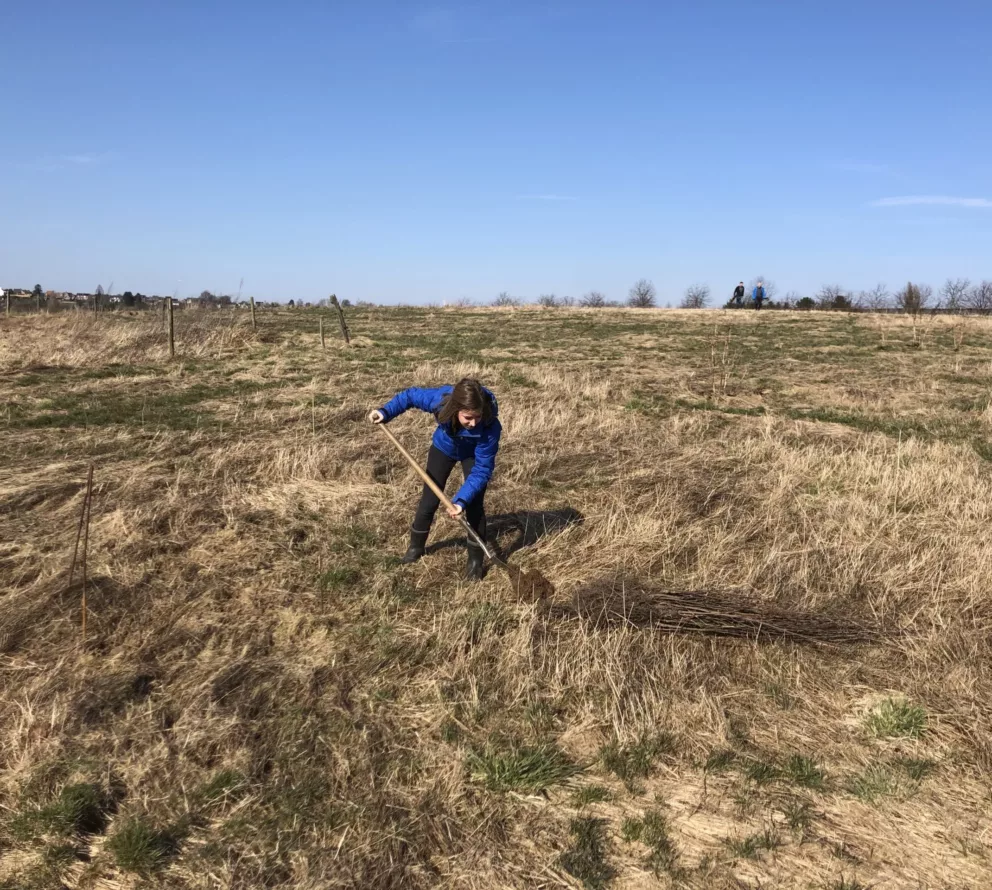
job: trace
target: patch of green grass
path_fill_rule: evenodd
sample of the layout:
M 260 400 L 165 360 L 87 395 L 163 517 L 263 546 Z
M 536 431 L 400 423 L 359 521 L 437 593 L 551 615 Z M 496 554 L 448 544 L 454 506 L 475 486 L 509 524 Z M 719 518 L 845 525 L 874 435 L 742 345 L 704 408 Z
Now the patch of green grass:
M 874 764 L 867 767 L 864 772 L 852 779 L 850 783 L 850 790 L 853 795 L 866 803 L 874 803 L 883 798 L 897 796 L 904 790 L 898 778 L 888 767 L 878 764 Z
M 818 791 L 824 791 L 826 787 L 826 777 L 823 770 L 814 758 L 798 754 L 790 756 L 783 769 L 783 777 L 789 779 L 799 786 Z
M 513 371 L 506 371 L 503 375 L 503 379 L 506 384 L 510 386 L 517 386 L 525 388 L 534 388 L 539 387 L 537 383 L 524 375 Z
M 46 846 L 42 854 L 40 865 L 42 870 L 56 880 L 62 877 L 70 867 L 74 865 L 79 859 L 79 850 L 75 844 L 62 842 Z
M 753 759 L 745 762 L 740 771 L 745 777 L 756 785 L 763 786 L 779 780 L 783 777 L 783 772 L 779 767 L 773 764 L 758 760 Z
M 933 774 L 937 769 L 937 763 L 930 759 L 900 757 L 895 759 L 894 764 L 904 770 L 909 778 L 916 782 L 921 782 Z
M 814 810 L 809 802 L 794 799 L 786 802 L 782 809 L 782 813 L 790 829 L 804 838 L 812 829 L 815 816 Z
M 937 437 L 940 430 L 923 422 L 903 417 L 895 418 L 872 417 L 844 412 L 824 407 L 811 409 L 784 408 L 781 413 L 791 419 L 845 425 L 866 433 L 877 432 L 895 438 L 917 438 L 927 442 Z
M 207 805 L 236 801 L 241 798 L 247 793 L 248 785 L 246 778 L 240 771 L 228 769 L 220 772 L 197 789 L 195 797 Z
M 377 547 L 381 539 L 376 532 L 361 525 L 354 524 L 330 529 L 330 535 L 335 539 L 335 543 L 353 550 L 362 550 Z
M 213 414 L 202 407 L 201 403 L 259 391 L 278 382 L 268 384 L 241 381 L 227 384 L 194 384 L 176 389 L 146 391 L 140 388 L 125 392 L 114 389 L 86 390 L 57 394 L 33 406 L 33 411 L 20 406 L 11 415 L 11 425 L 20 428 L 58 428 L 95 427 L 119 425 L 192 430 L 213 421 Z
M 558 864 L 564 871 L 581 882 L 584 887 L 590 890 L 602 890 L 616 877 L 616 871 L 607 860 L 609 848 L 606 826 L 606 820 L 593 818 L 580 818 L 572 821 L 570 827 L 572 840 L 568 849 L 559 856 Z
M 651 776 L 656 759 L 663 755 L 672 753 L 675 748 L 675 739 L 669 734 L 664 732 L 643 734 L 637 741 L 628 745 L 621 745 L 617 739 L 602 747 L 600 753 L 605 768 L 617 776 L 633 794 L 639 786 L 638 780 Z
M 889 698 L 884 700 L 869 712 L 865 719 L 865 726 L 871 735 L 882 738 L 904 738 L 919 739 L 926 729 L 927 717 L 925 710 L 920 706 L 903 699 Z
M 140 874 L 147 874 L 160 868 L 178 851 L 178 839 L 171 832 L 155 829 L 146 822 L 138 818 L 130 818 L 108 840 L 105 848 L 113 857 L 118 867 L 124 871 Z
M 524 710 L 524 718 L 533 731 L 539 735 L 551 732 L 558 723 L 560 712 L 559 708 L 546 701 L 541 700 L 528 703 Z
M 733 750 L 727 749 L 719 749 L 712 752 L 707 759 L 704 765 L 704 772 L 719 774 L 727 771 L 737 761 L 737 754 Z
M 735 858 L 752 859 L 757 859 L 763 851 L 773 850 L 781 845 L 781 841 L 772 830 L 766 829 L 765 831 L 756 833 L 743 838 L 728 838 L 723 841 L 725 845 Z
M 77 834 L 93 834 L 102 832 L 106 826 L 111 803 L 101 789 L 90 783 L 78 783 L 65 786 L 56 798 L 44 806 L 32 808 L 16 815 L 11 821 L 10 828 L 13 835 L 19 839 L 26 840 L 44 835 L 54 835 L 65 836 Z
M 360 571 L 352 567 L 343 566 L 330 568 L 319 575 L 318 581 L 320 588 L 325 591 L 336 590 L 352 587 L 357 584 L 361 577 Z
M 676 407 L 687 410 L 715 412 L 729 415 L 752 416 L 763 416 L 766 412 L 765 406 L 747 407 L 723 406 L 707 400 L 693 402 L 683 399 L 675 399 Z
M 490 746 L 470 753 L 467 761 L 471 778 L 483 784 L 490 790 L 498 792 L 515 791 L 534 793 L 565 781 L 582 770 L 581 766 L 574 764 L 560 748 L 553 744 L 546 743 L 538 746 L 512 746 L 508 749 L 496 749 Z
M 678 852 L 670 833 L 666 818 L 660 810 L 654 809 L 646 811 L 641 819 L 628 818 L 622 823 L 621 834 L 625 841 L 642 843 L 650 849 L 646 863 L 656 872 L 678 872 Z
M 572 796 L 572 805 L 579 808 L 595 803 L 606 802 L 612 800 L 612 794 L 608 789 L 600 785 L 593 784 L 581 787 L 574 792 Z

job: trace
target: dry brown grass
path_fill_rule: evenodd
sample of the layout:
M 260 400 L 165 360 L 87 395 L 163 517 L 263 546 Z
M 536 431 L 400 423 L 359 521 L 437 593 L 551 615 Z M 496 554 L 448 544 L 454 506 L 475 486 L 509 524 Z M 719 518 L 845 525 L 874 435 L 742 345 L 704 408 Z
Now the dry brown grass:
M 989 677 L 992 329 L 988 323 L 818 314 L 394 309 L 351 313 L 356 348 L 320 347 L 314 313 L 263 314 L 257 335 L 243 317 L 192 314 L 178 318 L 179 357 L 170 364 L 160 318 L 14 318 L 0 326 L 0 432 L 0 887 L 594 887 L 985 887 L 991 882 L 992 681 Z M 429 558 L 407 569 L 397 565 L 418 488 L 413 474 L 361 417 L 401 386 L 445 382 L 470 372 L 497 390 L 506 432 L 488 505 L 498 545 L 514 565 L 545 573 L 558 587 L 554 609 L 518 601 L 501 571 L 472 587 L 457 580 L 464 556 L 452 527 L 439 518 Z M 66 583 L 88 465 L 96 466 L 88 557 L 88 638 L 80 639 L 81 582 Z M 431 424 L 411 415 L 391 427 L 416 456 L 425 453 Z M 825 632 L 827 647 L 773 628 Z

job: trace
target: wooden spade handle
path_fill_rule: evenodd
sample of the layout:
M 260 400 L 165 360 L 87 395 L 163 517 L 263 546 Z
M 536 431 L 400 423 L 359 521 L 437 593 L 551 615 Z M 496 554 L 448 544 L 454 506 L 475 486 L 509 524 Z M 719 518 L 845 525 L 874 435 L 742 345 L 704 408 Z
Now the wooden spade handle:
M 450 510 L 454 508 L 453 504 L 443 491 L 425 471 L 421 467 L 418 462 L 414 459 L 387 428 L 385 422 L 376 424 L 382 431 L 392 442 L 426 484 L 434 493 L 445 507 Z
M 386 427 L 385 422 L 376 424 L 397 448 L 424 482 L 434 493 L 448 510 L 455 509 L 452 502 L 443 491 L 420 466 L 418 462 L 413 458 Z M 457 519 L 468 535 L 482 550 L 487 557 L 501 564 L 505 565 L 486 544 L 479 534 L 474 530 L 468 522 L 463 509 Z

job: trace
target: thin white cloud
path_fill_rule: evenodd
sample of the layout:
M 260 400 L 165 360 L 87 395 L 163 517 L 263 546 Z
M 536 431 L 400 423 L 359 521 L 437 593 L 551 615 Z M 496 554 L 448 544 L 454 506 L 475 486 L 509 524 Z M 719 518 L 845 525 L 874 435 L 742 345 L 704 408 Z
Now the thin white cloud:
M 568 196 L 553 194 L 535 194 L 531 195 L 518 195 L 517 200 L 559 201 L 575 201 L 579 199 L 574 196 Z
M 871 202 L 871 206 L 880 207 L 913 206 L 951 206 L 973 208 L 992 208 L 992 200 L 984 198 L 943 196 L 899 196 L 879 199 Z
M 37 158 L 31 161 L 20 162 L 16 165 L 22 169 L 40 172 L 52 172 L 74 167 L 84 167 L 93 166 L 114 160 L 118 156 L 113 152 L 102 152 L 100 153 L 85 153 L 55 156 L 48 155 Z

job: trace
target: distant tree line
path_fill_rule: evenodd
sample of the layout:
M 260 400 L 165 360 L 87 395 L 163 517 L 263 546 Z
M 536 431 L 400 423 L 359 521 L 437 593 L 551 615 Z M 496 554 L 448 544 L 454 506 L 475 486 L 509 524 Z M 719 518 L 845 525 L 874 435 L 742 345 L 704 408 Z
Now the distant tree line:
M 793 290 L 777 300 L 778 287 L 765 276 L 754 276 L 746 290 L 743 307 L 751 306 L 751 295 L 758 282 L 763 285 L 765 296 L 763 308 L 776 310 L 871 312 L 901 312 L 914 315 L 924 312 L 967 312 L 992 314 L 992 281 L 987 280 L 974 284 L 965 278 L 948 279 L 936 294 L 932 286 L 910 282 L 900 290 L 891 293 L 884 283 L 867 290 L 851 291 L 838 284 L 825 284 L 813 295 L 806 297 Z M 590 291 L 578 299 L 552 294 L 541 294 L 534 303 L 543 308 L 567 308 L 577 306 L 587 308 L 622 307 L 637 308 L 656 308 L 658 304 L 657 288 L 649 279 L 640 279 L 631 286 L 624 301 L 609 300 L 601 291 Z M 712 290 L 708 284 L 696 283 L 686 288 L 678 305 L 681 309 L 703 309 L 711 306 Z M 527 301 L 503 291 L 491 302 L 494 307 L 517 307 L 525 305 Z M 723 308 L 739 308 L 732 296 L 723 304 Z M 460 300 L 456 305 L 466 307 L 474 305 L 470 300 Z
M 756 284 L 762 283 L 765 295 L 764 309 L 779 310 L 869 312 L 901 312 L 912 315 L 929 312 L 992 314 L 992 280 L 973 283 L 967 278 L 947 279 L 937 293 L 930 285 L 911 282 L 893 293 L 881 282 L 868 290 L 851 291 L 838 284 L 825 284 L 814 295 L 802 295 L 792 290 L 777 300 L 777 285 L 765 276 L 755 276 L 746 290 L 743 307 L 751 306 L 751 294 Z M 54 309 L 70 304 L 106 309 L 147 309 L 160 306 L 166 298 L 127 291 L 116 296 L 99 284 L 92 294 L 65 294 L 45 290 L 37 283 L 32 290 L 13 288 L 6 289 L 13 302 L 30 300 L 32 307 Z M 650 279 L 641 278 L 632 285 L 623 301 L 609 299 L 602 291 L 592 290 L 577 298 L 549 293 L 541 294 L 534 302 L 542 308 L 607 308 L 612 307 L 657 308 L 658 291 Z M 209 309 L 248 308 L 249 300 L 204 290 L 197 297 L 176 301 L 181 305 L 192 305 Z M 686 288 L 678 304 L 681 309 L 706 309 L 712 305 L 712 290 L 708 284 L 696 283 Z M 328 308 L 328 299 L 311 302 L 290 299 L 287 303 L 254 301 L 258 308 Z M 491 305 L 498 307 L 520 307 L 529 301 L 504 291 L 494 298 Z M 339 304 L 345 309 L 375 307 L 373 302 L 342 299 Z M 472 300 L 460 299 L 454 305 L 465 308 L 477 305 Z M 731 295 L 722 308 L 739 308 Z

